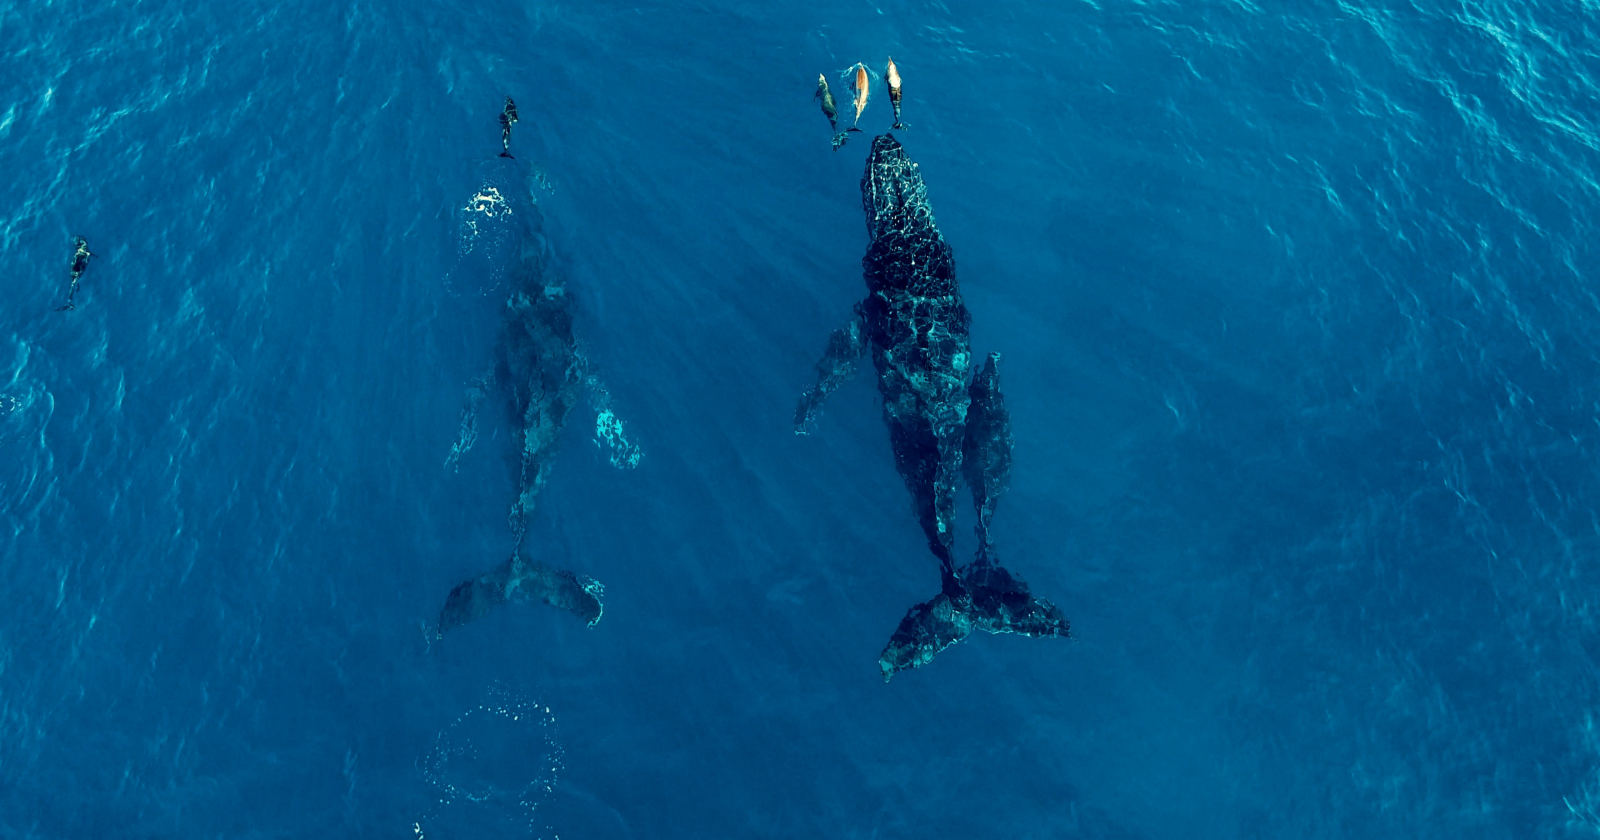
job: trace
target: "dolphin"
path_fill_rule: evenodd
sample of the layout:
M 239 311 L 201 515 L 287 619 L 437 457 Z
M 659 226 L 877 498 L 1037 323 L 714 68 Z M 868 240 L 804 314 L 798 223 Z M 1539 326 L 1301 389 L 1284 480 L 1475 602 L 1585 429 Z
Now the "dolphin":
M 893 130 L 905 130 L 910 127 L 903 125 L 900 118 L 902 94 L 901 79 L 896 65 L 891 57 L 888 58 L 885 76 L 887 81 L 888 91 L 892 107 L 894 118 Z
M 819 74 L 818 87 L 813 97 L 819 100 L 822 112 L 829 121 L 831 127 L 835 132 L 832 142 L 835 151 L 845 143 L 848 137 L 848 131 L 839 131 L 837 124 L 838 111 L 836 103 L 824 74 Z
M 492 369 L 469 386 L 461 434 L 446 465 L 451 465 L 476 442 L 475 411 L 491 390 L 502 390 L 513 429 L 511 440 L 519 466 L 518 488 L 508 518 L 516 542 L 510 557 L 497 568 L 453 587 L 439 616 L 437 636 L 486 614 L 495 606 L 506 601 L 547 603 L 572 612 L 592 627 L 601 618 L 603 586 L 591 578 L 536 562 L 522 552 L 527 520 L 551 471 L 559 438 L 573 410 L 585 404 L 595 412 L 595 442 L 608 452 L 611 465 L 625 469 L 637 466 L 642 453 L 626 436 L 624 425 L 612 409 L 610 395 L 573 334 L 574 302 L 542 231 L 542 215 L 528 190 L 528 201 L 509 202 L 490 219 L 507 226 L 511 237 L 508 296 L 504 303 L 500 335 Z M 503 158 L 488 165 L 491 179 L 514 182 L 519 163 Z M 490 184 L 484 191 L 500 196 L 500 185 Z
M 976 631 L 1068 638 L 1070 624 L 1054 604 L 1032 595 L 1024 581 L 998 564 L 990 531 L 995 505 L 1007 487 L 1012 457 L 1011 425 L 1000 388 L 998 354 L 990 354 L 983 368 L 970 377 L 969 313 L 960 296 L 951 249 L 938 230 L 919 169 L 891 133 L 875 137 L 861 185 L 870 245 L 862 263 L 869 296 L 855 306 L 852 321 L 833 333 L 817 370 L 817 380 L 800 399 L 795 420 L 797 434 L 812 432 L 826 397 L 853 376 L 862 356 L 871 351 L 896 466 L 912 496 L 913 508 L 941 572 L 941 591 L 935 598 L 910 608 L 881 654 L 879 665 L 886 682 L 899 671 L 927 664 L 936 654 Z M 953 529 L 957 483 L 965 477 L 978 514 L 976 558 L 959 569 L 955 563 Z
M 869 100 L 871 85 L 870 73 L 864 64 L 856 63 L 846 74 L 852 95 L 852 102 L 855 113 L 853 126 L 847 131 L 862 132 L 857 126 L 861 115 Z

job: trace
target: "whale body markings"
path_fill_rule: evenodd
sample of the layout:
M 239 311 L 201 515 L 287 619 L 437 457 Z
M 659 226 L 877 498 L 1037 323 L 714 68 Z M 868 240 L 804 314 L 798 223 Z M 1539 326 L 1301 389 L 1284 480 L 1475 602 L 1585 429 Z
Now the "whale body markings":
M 1010 423 L 1000 387 L 998 354 L 992 354 L 971 378 L 970 315 L 961 297 L 951 248 L 938 230 L 919 169 L 891 133 L 875 137 L 861 185 L 870 245 L 862 264 L 869 295 L 855 306 L 851 321 L 833 333 L 817 369 L 817 380 L 800 399 L 795 418 L 797 434 L 812 432 L 825 398 L 853 376 L 862 356 L 871 352 L 895 463 L 912 498 L 913 510 L 940 568 L 941 592 L 907 612 L 879 658 L 885 681 L 900 671 L 929 663 L 936 654 L 976 631 L 1067 638 L 1070 624 L 1053 603 L 1033 595 L 1024 581 L 998 564 L 990 528 L 997 501 L 1007 488 L 1012 454 Z M 958 568 L 953 555 L 955 496 L 963 477 L 973 493 L 979 545 L 974 561 Z

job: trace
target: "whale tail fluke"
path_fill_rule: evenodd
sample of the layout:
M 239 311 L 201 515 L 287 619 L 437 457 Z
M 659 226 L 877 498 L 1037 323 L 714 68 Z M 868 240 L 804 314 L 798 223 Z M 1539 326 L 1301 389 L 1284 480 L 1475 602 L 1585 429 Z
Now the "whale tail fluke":
M 958 605 L 958 601 L 944 592 L 928 602 L 917 604 L 903 618 L 880 656 L 880 666 L 885 682 L 890 681 L 895 673 L 927 664 L 942 650 L 964 639 L 973 629 L 971 619 Z
M 515 158 L 507 151 L 504 151 L 497 156 L 504 158 L 513 159 Z
M 1034 596 L 1024 581 L 999 565 L 980 560 L 962 570 L 962 579 L 971 601 L 975 627 L 994 634 L 1013 633 L 1030 637 L 1069 637 L 1070 625 L 1060 609 L 1048 600 Z
M 477 578 L 465 581 L 452 589 L 440 614 L 437 633 L 440 638 L 448 631 L 484 616 L 502 603 L 511 602 L 548 604 L 572 613 L 592 627 L 599 621 L 603 611 L 603 585 L 594 579 L 538 563 L 520 556 L 514 556 L 494 570 Z
M 962 463 L 965 479 L 971 490 L 978 519 L 976 530 L 978 545 L 976 559 L 953 574 L 945 571 L 941 595 L 908 611 L 879 659 L 886 682 L 897 672 L 928 663 L 940 651 L 962 640 L 975 629 L 997 634 L 1012 633 L 1033 637 L 1069 637 L 1069 623 L 1055 604 L 1033 595 L 1024 581 L 998 564 L 990 527 L 998 499 L 1007 491 L 1012 460 L 1013 441 L 1009 416 L 1000 387 L 998 354 L 992 354 L 970 383 Z
M 995 634 L 1013 633 L 1031 637 L 1069 637 L 1070 625 L 1059 609 L 1049 601 L 1032 595 L 1025 581 L 984 558 L 963 568 L 953 587 L 947 581 L 946 590 L 928 602 L 915 605 L 903 618 L 880 657 L 880 668 L 887 683 L 897 672 L 927 664 L 941 651 L 963 640 L 976 629 Z

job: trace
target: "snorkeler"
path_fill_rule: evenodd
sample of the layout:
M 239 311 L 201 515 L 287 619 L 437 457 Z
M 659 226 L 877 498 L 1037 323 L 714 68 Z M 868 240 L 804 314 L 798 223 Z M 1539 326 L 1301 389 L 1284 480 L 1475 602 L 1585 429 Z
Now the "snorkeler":
M 62 307 L 58 307 L 56 311 L 75 310 L 73 299 L 81 277 L 88 265 L 88 260 L 96 255 L 89 251 L 85 237 L 75 236 L 73 241 L 74 247 L 74 253 L 71 266 L 71 282 L 68 299 Z
M 503 150 L 500 157 L 512 158 L 509 152 L 509 143 L 512 127 L 518 120 L 518 115 L 515 103 L 511 97 L 507 95 L 503 110 L 499 117 L 502 131 Z

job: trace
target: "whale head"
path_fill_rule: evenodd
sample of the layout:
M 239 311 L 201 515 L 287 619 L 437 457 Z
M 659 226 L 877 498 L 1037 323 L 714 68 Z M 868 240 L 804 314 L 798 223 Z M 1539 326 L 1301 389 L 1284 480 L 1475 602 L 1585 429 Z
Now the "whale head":
M 875 138 L 862 181 L 862 196 L 868 231 L 872 241 L 863 263 L 869 290 L 875 293 L 906 293 L 919 296 L 954 296 L 958 294 L 952 252 L 938 230 L 918 165 L 910 159 L 901 143 L 889 133 Z
M 939 236 L 927 197 L 925 185 L 917 164 L 910 159 L 901 143 L 891 133 L 875 137 L 862 182 L 863 206 L 869 234 L 874 241 L 892 233 L 915 234 Z

